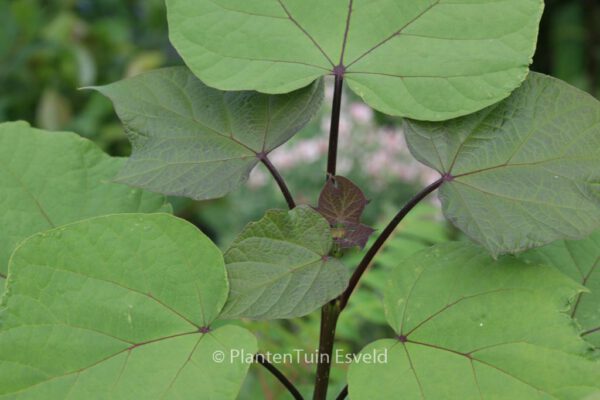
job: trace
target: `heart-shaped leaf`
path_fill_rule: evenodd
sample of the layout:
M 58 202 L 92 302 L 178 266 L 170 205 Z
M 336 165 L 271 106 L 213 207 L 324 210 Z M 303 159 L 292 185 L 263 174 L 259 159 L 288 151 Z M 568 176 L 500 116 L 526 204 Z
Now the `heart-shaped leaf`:
M 306 315 L 337 296 L 346 288 L 349 277 L 349 270 L 336 259 L 329 256 L 333 243 L 331 232 L 327 221 L 311 208 L 306 206 L 300 206 L 290 211 L 271 210 L 259 221 L 249 224 L 226 252 L 225 257 L 231 290 L 222 316 L 232 318 L 243 317 L 257 319 L 293 318 Z
M 508 96 L 525 78 L 534 51 L 543 4 L 542 0 L 465 1 L 445 0 L 378 1 L 374 0 L 167 0 L 170 39 L 192 71 L 208 85 L 224 90 L 256 90 L 267 93 L 283 93 L 303 87 L 319 77 L 333 74 L 342 75 L 351 88 L 371 106 L 385 113 L 425 120 L 442 120 L 475 112 Z
M 600 363 L 589 360 L 590 348 L 579 336 L 570 318 L 562 311 L 579 289 L 577 284 L 550 267 L 524 262 L 508 255 L 496 261 L 483 253 L 479 247 L 466 243 L 449 243 L 416 253 L 394 270 L 386 288 L 385 304 L 388 321 L 397 334 L 397 338 L 377 341 L 364 348 L 360 355 L 371 355 L 369 361 L 352 363 L 349 372 L 349 393 L 353 400 L 393 399 L 400 393 L 407 399 L 449 399 L 476 400 L 491 398 L 499 400 L 528 399 L 573 399 L 573 393 L 595 393 L 600 387 Z
M 347 178 L 339 176 L 332 176 L 327 179 L 326 183 L 319 196 L 318 205 L 316 209 L 322 216 L 326 218 L 332 228 L 334 240 L 341 248 L 349 248 L 357 246 L 363 249 L 374 229 L 360 223 L 361 217 L 366 206 L 369 202 L 360 188 Z
M 589 289 L 589 292 L 579 294 L 571 309 L 571 316 L 575 318 L 582 327 L 582 336 L 600 349 L 600 230 L 585 239 L 577 241 L 560 241 L 523 254 L 524 258 L 554 266 L 565 274 Z
M 0 123 L 0 227 L 0 276 L 4 277 L 7 272 L 9 256 L 20 241 L 34 234 L 57 226 L 100 215 L 119 213 L 171 211 L 164 197 L 130 188 L 110 182 L 125 160 L 110 157 L 102 152 L 95 144 L 72 133 L 43 131 L 32 128 L 25 122 Z M 5 288 L 2 282 L 0 292 Z
M 184 67 L 175 67 L 150 72 L 103 87 L 95 88 L 112 100 L 133 146 L 133 154 L 117 178 L 119 182 L 167 194 L 185 196 L 200 200 L 221 197 L 240 186 L 247 178 L 259 159 L 287 141 L 311 119 L 320 106 L 323 94 L 322 82 L 318 82 L 296 92 L 277 96 L 259 94 L 255 92 L 223 92 L 207 87 Z
M 505 101 L 472 115 L 438 124 L 407 121 L 405 127 L 409 147 L 416 158 L 443 174 L 446 179 L 439 190 L 445 216 L 475 241 L 480 242 L 494 254 L 517 252 L 561 239 L 580 239 L 600 227 L 600 102 L 589 95 L 556 79 L 532 72 L 524 85 Z
M 82 221 L 33 236 L 21 245 L 11 260 L 0 335 L 0 398 L 55 399 L 235 399 L 249 365 L 237 359 L 230 359 L 233 349 L 251 354 L 256 351 L 256 340 L 247 330 L 235 326 L 211 327 L 226 300 L 228 288 L 223 258 L 217 247 L 191 224 L 165 214 L 130 214 L 106 216 Z M 214 358 L 214 354 L 224 355 L 223 363 Z

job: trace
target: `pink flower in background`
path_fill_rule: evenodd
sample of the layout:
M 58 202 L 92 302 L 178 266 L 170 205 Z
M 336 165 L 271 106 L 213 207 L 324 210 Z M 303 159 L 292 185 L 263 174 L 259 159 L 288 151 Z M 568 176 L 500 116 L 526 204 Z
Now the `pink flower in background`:
M 373 119 L 374 113 L 372 109 L 363 103 L 355 103 L 350 104 L 349 110 L 350 114 L 354 120 L 358 123 L 365 125 L 371 123 Z
M 247 184 L 251 189 L 257 189 L 263 187 L 268 183 L 271 178 L 266 172 L 259 168 L 254 168 L 251 172 Z

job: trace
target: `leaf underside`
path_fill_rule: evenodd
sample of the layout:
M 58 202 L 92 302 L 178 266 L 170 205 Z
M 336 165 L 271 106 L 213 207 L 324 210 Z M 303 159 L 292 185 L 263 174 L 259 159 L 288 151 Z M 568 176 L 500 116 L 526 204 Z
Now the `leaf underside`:
M 466 1 L 444 0 L 385 1 L 363 0 L 266 0 L 258 1 L 236 0 L 167 0 L 170 39 L 191 70 L 207 84 L 222 90 L 256 90 L 267 93 L 285 93 L 302 87 L 322 76 L 343 73 L 347 84 L 372 107 L 385 113 L 423 120 L 442 120 L 472 113 L 507 97 L 525 78 L 534 51 L 543 5 L 543 0 Z
M 439 192 L 445 216 L 475 241 L 481 242 L 493 255 L 518 252 L 562 239 L 580 239 L 600 227 L 600 102 L 587 94 L 556 79 L 532 72 L 526 82 L 507 100 L 470 116 L 448 121 L 441 124 L 406 121 L 405 130 L 409 147 L 416 158 L 447 177 Z
M 368 345 L 360 354 L 387 353 L 387 362 L 352 364 L 349 371 L 349 391 L 351 399 L 393 399 L 400 389 L 405 399 L 449 399 L 479 400 L 483 398 L 506 399 L 572 399 L 575 393 L 594 393 L 599 390 L 600 364 L 589 359 L 590 348 L 579 336 L 570 318 L 563 311 L 580 286 L 550 267 L 520 261 L 512 257 L 504 257 L 496 261 L 485 255 L 477 246 L 466 243 L 452 243 L 437 246 L 412 256 L 395 269 L 387 285 L 385 296 L 386 316 L 398 336 L 394 339 L 381 340 Z
M 110 182 L 125 160 L 110 157 L 101 151 L 95 144 L 72 133 L 44 131 L 32 128 L 25 122 L 0 123 L 0 227 L 0 276 L 6 276 L 10 254 L 20 241 L 34 234 L 57 226 L 100 215 L 118 213 L 171 211 L 164 197 Z M 2 281 L 0 292 L 5 288 Z
M 215 399 L 234 399 L 248 368 L 247 364 L 226 361 L 220 364 L 212 361 L 212 352 L 223 351 L 227 356 L 234 347 L 250 354 L 256 351 L 256 341 L 248 331 L 240 327 L 226 326 L 206 332 L 221 310 L 227 295 L 226 273 L 221 253 L 215 245 L 191 224 L 165 214 L 126 214 L 94 218 L 38 234 L 22 244 L 12 256 L 0 335 L 0 399 L 195 399 L 199 397 Z
M 301 206 L 289 211 L 271 210 L 259 221 L 249 224 L 224 254 L 231 288 L 229 297 L 223 313 L 223 317 L 236 318 L 271 319 L 301 317 L 308 314 L 340 294 L 347 286 L 350 271 L 336 259 L 329 256 L 333 242 L 329 226 L 326 220 L 308 206 Z
M 133 153 L 116 179 L 120 182 L 166 194 L 184 196 L 199 200 L 221 197 L 240 186 L 247 178 L 259 159 L 287 141 L 311 119 L 320 106 L 323 94 L 322 82 L 316 82 L 305 88 L 286 95 L 266 95 L 253 92 L 222 92 L 205 86 L 186 67 L 173 67 L 150 72 L 96 89 L 111 99 L 133 147 Z
M 600 231 L 597 231 L 586 239 L 575 241 L 560 241 L 526 253 L 522 257 L 553 266 L 588 289 L 589 292 L 578 294 L 569 314 L 582 326 L 582 336 L 596 347 L 600 349 Z

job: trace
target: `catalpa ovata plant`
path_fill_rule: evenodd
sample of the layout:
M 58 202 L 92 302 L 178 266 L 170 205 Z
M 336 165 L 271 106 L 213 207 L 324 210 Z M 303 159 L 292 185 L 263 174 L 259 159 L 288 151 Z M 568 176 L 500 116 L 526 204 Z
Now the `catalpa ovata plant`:
M 21 122 L 0 124 L 0 236 L 0 272 L 5 280 L 0 331 L 0 399 L 236 399 L 250 365 L 241 358 L 215 358 L 215 354 L 249 354 L 279 380 L 294 398 L 326 399 L 337 325 L 373 260 L 404 218 L 426 197 L 436 192 L 446 218 L 465 234 L 461 241 L 433 245 L 412 256 L 396 259 L 397 267 L 387 275 L 383 299 L 386 319 L 394 334 L 368 344 L 349 366 L 346 388 L 332 395 L 340 399 L 594 399 L 600 395 L 600 267 L 600 104 L 591 96 L 554 78 L 529 71 L 543 6 L 542 0 L 259 0 L 166 0 L 171 40 L 187 66 L 162 69 L 94 89 L 111 99 L 134 150 L 128 159 L 111 158 L 74 133 L 46 133 Z M 403 205 L 385 228 L 376 232 L 361 220 L 368 196 L 337 170 L 341 102 L 345 90 L 351 90 L 375 110 L 397 117 L 413 157 L 436 172 L 438 178 Z M 268 210 L 262 218 L 248 224 L 223 254 L 199 228 L 172 215 L 163 195 L 183 196 L 198 200 L 215 199 L 238 189 L 257 165 L 262 164 L 275 180 L 290 209 Z M 334 84 L 323 193 L 309 205 L 297 203 L 270 154 L 294 137 L 322 107 L 324 80 Z M 234 320 L 274 320 L 300 318 L 321 309 L 318 355 L 313 390 L 300 389 L 271 362 L 253 332 Z M 358 265 L 345 265 L 344 253 L 365 247 Z M 386 363 L 359 362 L 385 352 Z

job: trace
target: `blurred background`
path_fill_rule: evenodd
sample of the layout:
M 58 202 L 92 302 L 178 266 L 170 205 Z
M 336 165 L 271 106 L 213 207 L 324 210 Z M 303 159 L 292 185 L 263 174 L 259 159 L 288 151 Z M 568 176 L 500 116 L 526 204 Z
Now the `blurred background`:
M 73 131 L 95 142 L 108 153 L 117 156 L 128 156 L 130 148 L 110 102 L 96 92 L 77 89 L 86 86 L 106 84 L 153 69 L 183 63 L 169 43 L 164 0 L 0 0 L 0 121 L 24 120 L 41 129 Z M 371 201 L 366 211 L 365 222 L 375 227 L 382 227 L 404 202 L 425 184 L 437 179 L 437 174 L 414 161 L 408 152 L 399 125 L 399 120 L 374 112 L 346 90 L 341 120 L 339 173 L 350 178 L 361 187 Z M 546 10 L 542 21 L 537 52 L 531 69 L 556 76 L 600 98 L 600 0 L 546 0 Z M 386 269 L 396 266 L 401 258 L 435 243 L 456 238 L 459 234 L 444 222 L 435 199 L 415 210 L 399 228 L 376 262 L 377 267 L 369 273 L 340 320 L 338 335 L 342 351 L 355 352 L 368 342 L 391 334 L 387 327 L 380 302 L 380 295 Z M 260 165 L 244 188 L 222 199 L 200 203 L 178 198 L 171 199 L 177 214 L 195 223 L 224 249 L 247 222 L 261 218 L 267 208 L 284 208 L 285 204 L 267 172 Z M 332 89 L 329 84 L 322 113 L 294 139 L 272 154 L 272 160 L 285 177 L 299 202 L 314 205 L 323 184 Z M 318 346 L 319 318 L 317 313 L 299 320 L 267 323 L 245 322 L 257 333 L 262 351 L 281 352 L 302 349 L 310 353 Z M 263 369 L 253 367 L 240 395 L 241 399 L 281 399 L 290 397 Z M 310 393 L 315 365 L 302 364 L 280 366 L 303 391 Z M 332 374 L 332 396 L 344 385 L 345 365 L 335 365 Z M 352 268 L 360 258 L 359 250 L 346 254 L 345 263 Z

